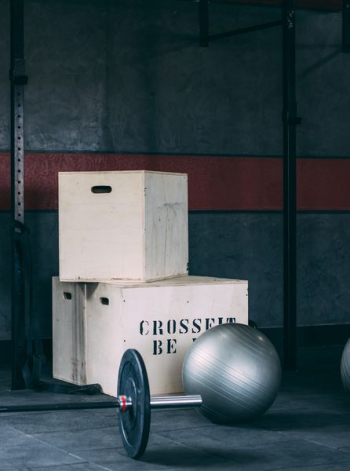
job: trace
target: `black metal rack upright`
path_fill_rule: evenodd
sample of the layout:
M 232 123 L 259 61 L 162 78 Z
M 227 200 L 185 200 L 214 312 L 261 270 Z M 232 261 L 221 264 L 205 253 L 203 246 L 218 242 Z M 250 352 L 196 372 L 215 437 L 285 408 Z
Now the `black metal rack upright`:
M 12 298 L 11 302 L 12 318 L 11 330 L 12 334 L 12 389 L 24 389 L 24 383 L 22 371 L 26 358 L 25 317 L 25 305 L 26 301 L 25 290 L 25 283 L 23 269 L 23 256 L 19 239 L 21 235 L 24 222 L 24 88 L 27 82 L 27 78 L 25 74 L 24 45 L 24 11 L 23 0 L 11 0 L 11 53 L 10 77 L 11 85 L 11 193 L 12 215 Z
M 284 0 L 283 5 L 283 130 L 283 234 L 284 286 L 283 290 L 284 296 L 284 369 L 289 370 L 296 370 L 297 366 L 297 248 L 297 231 L 296 222 L 297 200 L 297 166 L 296 162 L 297 156 L 296 126 L 301 123 L 297 115 L 296 87 L 295 52 L 295 0 Z

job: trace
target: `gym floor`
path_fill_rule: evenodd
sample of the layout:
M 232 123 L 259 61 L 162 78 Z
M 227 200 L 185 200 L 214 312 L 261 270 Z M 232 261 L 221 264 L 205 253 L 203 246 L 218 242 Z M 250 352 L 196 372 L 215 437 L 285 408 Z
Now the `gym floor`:
M 136 462 L 126 456 L 120 440 L 116 417 L 117 412 L 113 409 L 30 413 L 0 414 L 0 471 L 72 471 L 156 469 L 180 470 L 203 469 L 263 470 L 344 471 L 350 469 L 350 396 L 342 388 L 339 372 L 339 367 L 342 347 L 333 346 L 321 348 L 304 348 L 299 350 L 299 371 L 295 373 L 284 373 L 281 391 L 273 406 L 263 417 L 251 423 L 239 426 L 221 426 L 212 424 L 194 410 L 153 411 L 149 445 L 141 461 Z M 21 391 L 9 392 L 10 370 L 3 368 L 0 372 L 0 405 L 47 403 L 70 401 L 90 401 L 91 397 L 59 395 L 45 392 Z M 106 396 L 101 395 L 95 400 L 106 400 Z

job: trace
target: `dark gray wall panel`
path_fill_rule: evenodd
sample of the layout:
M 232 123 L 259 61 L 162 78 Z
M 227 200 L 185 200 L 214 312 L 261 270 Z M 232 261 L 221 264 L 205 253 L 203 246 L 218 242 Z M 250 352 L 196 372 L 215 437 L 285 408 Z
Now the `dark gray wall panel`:
M 342 16 L 339 12 L 306 12 L 298 12 L 297 21 L 297 92 L 300 114 L 302 118 L 302 126 L 298 127 L 299 150 L 300 154 L 316 156 L 350 156 L 350 134 L 348 130 L 350 117 L 350 62 L 347 54 L 342 53 L 341 46 Z
M 189 226 L 190 234 L 190 270 L 192 274 L 230 278 L 245 279 L 249 280 L 249 317 L 260 325 L 269 326 L 279 326 L 282 322 L 282 307 L 283 273 L 282 258 L 283 254 L 282 243 L 283 231 L 281 213 L 191 213 Z
M 299 251 L 298 262 L 298 269 L 299 277 L 298 290 L 299 298 L 298 307 L 302 324 L 306 325 L 326 323 L 350 323 L 350 284 L 349 280 L 350 268 L 350 253 L 349 249 L 350 235 L 350 213 L 332 214 L 303 214 L 298 216 L 299 223 L 298 228 L 298 247 Z
M 58 274 L 58 221 L 56 212 L 31 212 L 26 215 L 26 222 L 31 232 L 31 239 L 33 259 L 33 274 L 34 288 L 33 292 L 34 300 L 34 308 L 39 315 L 41 332 L 44 337 L 51 337 L 52 300 L 51 277 Z M 10 330 L 11 290 L 10 292 L 11 260 L 10 225 L 10 214 L 5 212 L 0 212 L 0 257 L 1 261 L 0 270 L 0 340 L 2 340 L 10 338 Z
M 270 153 L 279 154 L 281 150 L 281 66 L 280 43 L 281 32 L 279 28 L 213 43 L 209 48 L 199 48 L 198 43 L 198 25 L 197 4 L 185 2 L 153 2 L 145 9 L 144 2 L 120 2 L 111 9 L 112 18 L 109 66 L 110 125 L 113 149 L 119 146 L 128 151 L 140 149 L 150 152 L 233 153 L 253 154 Z M 267 8 L 258 8 L 253 11 L 244 7 L 235 7 L 224 5 L 211 5 L 212 30 L 221 31 L 279 18 L 279 10 Z
M 221 213 L 191 212 L 189 219 L 190 273 L 197 275 L 249 279 L 249 301 L 250 317 L 263 327 L 282 326 L 282 213 Z M 304 214 L 298 215 L 298 296 L 299 325 L 313 325 L 337 323 L 350 323 L 350 286 L 349 282 L 350 256 L 348 245 L 350 238 L 350 213 L 338 214 Z M 51 277 L 58 274 L 58 224 L 56 212 L 35 212 L 27 214 L 27 221 L 32 233 L 33 255 L 34 262 L 35 308 L 39 314 L 42 333 L 46 337 L 51 336 Z M 0 280 L 0 340 L 8 339 L 10 334 L 10 248 L 9 229 L 10 219 L 8 213 L 0 213 L 0 241 L 1 253 Z
M 103 1 L 89 0 L 57 0 L 45 1 L 29 1 L 26 10 L 26 52 L 27 72 L 30 78 L 26 95 L 26 139 L 28 148 L 45 150 L 56 149 L 88 149 L 94 151 L 105 147 L 104 138 L 106 98 L 105 94 L 106 70 L 105 41 L 106 27 L 106 14 Z
M 26 0 L 26 48 L 27 70 L 30 79 L 26 94 L 26 144 L 31 150 L 161 152 L 257 155 L 280 155 L 282 151 L 281 92 L 281 27 L 212 42 L 209 48 L 198 48 L 197 3 L 177 0 L 108 0 Z M 297 16 L 297 61 L 299 109 L 304 123 L 298 130 L 299 153 L 303 155 L 349 156 L 350 135 L 347 131 L 350 113 L 350 60 L 340 52 L 341 34 L 341 13 L 299 10 Z M 210 6 L 211 32 L 220 32 L 280 18 L 280 8 L 217 4 Z M 0 59 L 3 66 L 0 71 L 0 149 L 9 149 L 9 89 L 8 72 L 9 54 L 9 0 L 0 0 Z
M 193 213 L 190 218 L 190 272 L 202 275 L 211 275 L 222 277 L 249 279 L 249 301 L 250 317 L 260 325 L 266 327 L 283 325 L 283 284 L 282 215 L 278 213 L 213 213 L 209 214 Z M 347 247 L 350 236 L 350 214 L 319 214 L 298 214 L 298 325 L 312 325 L 350 322 L 350 286 L 349 282 L 350 264 L 350 254 Z

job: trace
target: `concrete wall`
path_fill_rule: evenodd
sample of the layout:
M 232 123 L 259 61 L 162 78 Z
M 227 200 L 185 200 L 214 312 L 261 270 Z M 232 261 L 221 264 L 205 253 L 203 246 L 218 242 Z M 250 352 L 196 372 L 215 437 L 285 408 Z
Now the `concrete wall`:
M 26 2 L 26 57 L 29 80 L 26 96 L 26 143 L 28 149 L 45 151 L 68 150 L 234 154 L 249 155 L 281 155 L 281 27 L 213 42 L 209 48 L 198 48 L 197 3 L 177 0 L 148 0 L 146 9 L 144 0 L 121 0 L 117 2 L 96 0 L 38 0 Z M 350 60 L 340 51 L 341 35 L 341 13 L 299 10 L 297 16 L 297 63 L 299 109 L 304 121 L 299 133 L 299 155 L 348 156 L 350 141 L 347 125 L 350 106 Z M 212 32 L 219 32 L 280 18 L 280 8 L 217 4 L 210 7 Z M 8 106 L 8 66 L 0 69 L 0 149 L 9 149 Z M 0 0 L 0 60 L 3 65 L 9 63 L 9 0 Z
M 97 0 L 38 0 L 26 2 L 26 60 L 29 83 L 26 89 L 26 149 L 46 152 L 73 151 L 234 155 L 252 156 L 282 155 L 281 92 L 281 29 L 277 28 L 214 42 L 207 48 L 198 47 L 197 3 L 177 0 L 135 0 L 102 1 Z M 278 326 L 282 324 L 282 213 L 234 212 L 194 212 L 190 214 L 190 273 L 250 279 L 250 315 L 261 326 Z M 300 10 L 297 16 L 297 51 L 298 98 L 303 124 L 298 130 L 298 153 L 305 156 L 349 157 L 350 73 L 349 56 L 341 53 L 341 13 Z M 350 262 L 347 246 L 350 236 L 350 214 L 346 213 L 301 213 L 298 224 L 299 244 L 299 321 L 301 325 L 349 322 L 350 289 L 347 284 Z M 57 212 L 29 212 L 27 221 L 33 233 L 35 285 L 35 305 L 40 315 L 44 336 L 51 336 L 51 277 L 58 272 Z M 279 19 L 280 8 L 234 5 L 210 5 L 212 33 Z M 9 55 L 9 0 L 0 0 L 0 77 L 0 151 L 9 149 L 9 88 L 8 73 Z M 10 331 L 10 291 L 9 214 L 3 211 L 0 215 L 0 340 L 8 338 Z

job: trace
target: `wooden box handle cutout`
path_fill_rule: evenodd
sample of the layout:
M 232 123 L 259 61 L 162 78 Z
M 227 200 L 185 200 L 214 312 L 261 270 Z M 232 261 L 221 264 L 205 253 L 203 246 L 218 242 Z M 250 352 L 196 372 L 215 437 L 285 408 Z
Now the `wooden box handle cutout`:
M 96 185 L 98 186 L 93 186 L 91 189 L 92 193 L 96 194 L 111 193 L 112 191 L 112 187 L 108 185 Z

